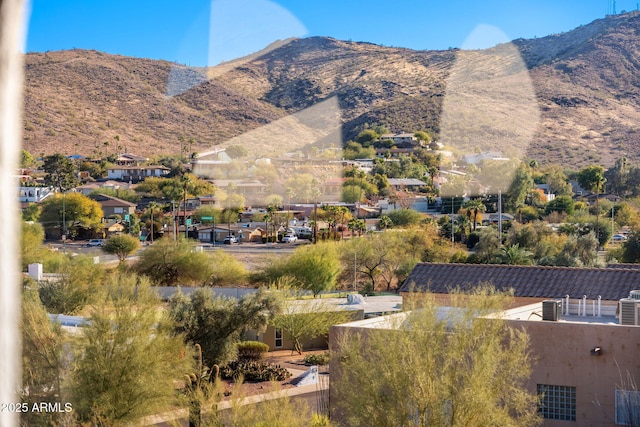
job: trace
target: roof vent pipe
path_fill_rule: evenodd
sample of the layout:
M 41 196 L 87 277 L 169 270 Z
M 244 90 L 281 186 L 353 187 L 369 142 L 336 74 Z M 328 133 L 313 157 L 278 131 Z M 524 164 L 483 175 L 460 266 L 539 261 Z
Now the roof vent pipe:
M 586 310 L 586 302 L 587 296 L 585 295 L 583 295 L 583 311 L 582 315 L 585 316 L 587 315 Z
M 569 299 L 570 297 L 567 293 L 566 298 L 566 310 L 565 314 L 567 315 L 571 314 L 569 312 Z
M 598 295 L 598 311 L 597 316 L 600 317 L 601 317 L 601 303 L 602 299 L 601 295 Z

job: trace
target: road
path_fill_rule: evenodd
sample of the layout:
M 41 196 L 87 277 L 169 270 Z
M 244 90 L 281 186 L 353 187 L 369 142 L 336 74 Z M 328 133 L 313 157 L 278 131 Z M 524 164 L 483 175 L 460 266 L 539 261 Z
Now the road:
M 288 254 L 292 253 L 297 246 L 308 244 L 308 241 L 304 240 L 293 243 L 280 243 L 270 244 L 246 243 L 227 245 L 218 242 L 215 246 L 208 244 L 202 244 L 203 249 L 206 251 L 221 249 L 231 253 L 265 253 Z M 45 242 L 45 245 L 49 248 L 63 252 L 80 254 L 88 256 L 100 256 L 100 263 L 110 263 L 119 260 L 116 256 L 107 254 L 98 247 L 88 247 L 84 241 L 80 242 L 68 242 L 64 243 L 57 241 L 53 242 Z M 127 258 L 133 259 L 149 247 L 145 245 L 134 255 Z

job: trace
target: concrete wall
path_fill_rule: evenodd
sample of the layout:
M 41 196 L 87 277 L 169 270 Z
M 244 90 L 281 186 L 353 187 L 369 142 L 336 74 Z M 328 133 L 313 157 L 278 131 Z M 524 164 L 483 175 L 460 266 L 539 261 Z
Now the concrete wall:
M 640 327 L 604 324 L 513 320 L 508 322 L 513 326 L 525 328 L 530 338 L 531 348 L 536 359 L 529 384 L 530 389 L 535 391 L 537 384 L 544 384 L 576 387 L 576 421 L 574 425 L 588 427 L 598 427 L 615 426 L 615 390 L 617 386 L 628 390 L 632 389 L 627 380 L 627 371 L 640 384 Z M 545 420 L 543 427 L 568 426 L 568 421 Z M 590 354 L 595 346 L 601 347 L 602 353 L 598 356 Z

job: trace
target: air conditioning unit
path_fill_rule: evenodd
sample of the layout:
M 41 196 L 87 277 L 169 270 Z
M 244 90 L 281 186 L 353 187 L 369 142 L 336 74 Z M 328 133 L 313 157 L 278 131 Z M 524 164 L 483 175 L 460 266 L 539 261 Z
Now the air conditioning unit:
M 640 290 L 631 290 L 630 293 L 629 298 L 632 299 L 640 300 Z
M 626 298 L 620 300 L 620 325 L 632 325 L 636 326 L 640 325 L 640 317 L 638 311 L 640 307 L 640 300 L 632 298 Z
M 544 300 L 542 303 L 542 320 L 547 321 L 558 321 L 561 313 L 561 300 Z

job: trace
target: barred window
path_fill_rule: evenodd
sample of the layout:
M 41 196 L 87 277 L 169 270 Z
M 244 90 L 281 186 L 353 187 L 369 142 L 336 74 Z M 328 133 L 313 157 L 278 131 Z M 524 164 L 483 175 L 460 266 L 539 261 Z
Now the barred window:
M 537 394 L 539 398 L 539 413 L 546 419 L 572 421 L 576 420 L 576 387 L 553 385 L 545 385 L 537 384 Z
M 640 421 L 640 391 L 636 390 L 626 390 L 616 389 L 615 394 L 615 423 L 618 425 L 623 425 L 628 426 L 639 425 Z

